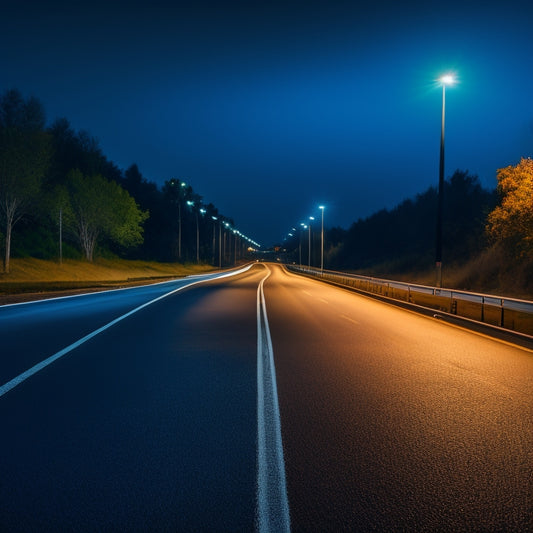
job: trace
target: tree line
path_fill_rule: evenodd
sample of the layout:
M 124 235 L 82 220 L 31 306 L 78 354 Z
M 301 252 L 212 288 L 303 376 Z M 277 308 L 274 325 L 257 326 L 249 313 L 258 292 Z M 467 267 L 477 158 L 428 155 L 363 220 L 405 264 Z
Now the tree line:
M 59 258 L 84 258 L 91 262 L 97 255 L 113 254 L 121 257 L 169 262 L 173 261 L 184 262 L 199 261 L 222 265 L 232 263 L 246 252 L 246 242 L 234 229 L 234 220 L 221 214 L 212 203 L 204 204 L 201 196 L 187 183 L 178 179 L 168 179 L 161 188 L 144 178 L 135 163 L 124 172 L 103 154 L 96 139 L 84 131 L 74 131 L 66 118 L 57 119 L 47 128 L 43 104 L 34 97 L 26 98 L 15 88 L 0 95 L 0 247 L 3 258 L 4 272 L 9 272 L 11 256 L 30 256 L 46 259 Z

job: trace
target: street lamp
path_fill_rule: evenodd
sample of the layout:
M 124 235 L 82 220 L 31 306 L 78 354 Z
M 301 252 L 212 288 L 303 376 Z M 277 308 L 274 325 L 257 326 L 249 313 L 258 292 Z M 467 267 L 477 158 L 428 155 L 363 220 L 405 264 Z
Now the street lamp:
M 454 85 L 455 79 L 452 75 L 448 74 L 438 79 L 442 86 L 442 110 L 441 133 L 440 152 L 439 175 L 438 200 L 437 213 L 436 240 L 436 287 L 440 288 L 442 284 L 442 227 L 443 205 L 444 174 L 445 130 L 445 90 L 447 85 Z
M 213 225 L 213 247 L 212 262 L 214 266 L 215 264 L 216 250 L 216 222 L 218 219 L 218 217 L 212 215 Z
M 224 253 L 223 251 L 224 262 L 226 262 L 226 236 L 229 234 L 230 230 L 230 225 L 228 222 L 224 222 L 225 229 L 224 232 Z M 228 249 L 229 247 L 228 254 L 228 262 L 230 261 L 231 257 L 231 240 L 229 236 L 228 237 Z
M 300 224 L 302 228 L 300 232 L 299 247 L 299 264 L 301 269 L 302 263 L 301 251 L 302 247 L 302 238 L 303 230 L 307 229 L 307 225 L 303 224 L 305 223 L 300 223 Z
M 321 205 L 320 204 L 319 208 L 321 211 L 321 272 L 323 272 L 324 266 L 324 212 L 325 206 Z
M 193 210 L 195 204 L 194 201 L 188 200 L 187 201 L 187 206 L 189 206 L 194 212 L 194 208 Z M 198 216 L 196 211 L 196 216 L 197 234 L 198 232 Z M 198 253 L 197 256 L 198 258 Z
M 308 266 L 310 269 L 311 259 L 311 221 L 315 220 L 314 219 L 314 217 L 310 216 L 309 219 L 310 220 L 309 225 L 309 237 L 308 256 Z
M 196 213 L 197 233 L 197 263 L 199 263 L 199 244 L 200 246 L 199 239 L 199 227 L 198 212 Z M 202 216 L 206 213 L 206 210 L 202 208 L 200 208 L 199 211 Z
M 181 211 L 182 203 L 182 197 L 187 194 L 185 189 L 186 183 L 178 179 L 172 178 L 169 183 L 173 187 L 178 186 L 176 192 L 177 196 L 178 216 L 178 259 L 181 260 L 182 236 L 182 215 Z M 182 194 L 182 190 L 184 191 Z
M 181 192 L 181 188 L 187 187 L 185 182 L 180 182 L 180 188 L 178 191 L 178 257 L 180 261 L 181 259 L 181 253 L 182 231 L 182 227 L 181 206 L 181 199 L 182 195 Z

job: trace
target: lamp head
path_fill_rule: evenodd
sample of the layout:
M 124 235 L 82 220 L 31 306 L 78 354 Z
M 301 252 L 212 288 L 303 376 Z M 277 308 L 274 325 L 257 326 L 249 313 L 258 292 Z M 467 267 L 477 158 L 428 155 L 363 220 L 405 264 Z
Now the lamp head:
M 456 82 L 455 77 L 451 74 L 447 74 L 440 77 L 439 80 L 443 85 L 452 85 Z

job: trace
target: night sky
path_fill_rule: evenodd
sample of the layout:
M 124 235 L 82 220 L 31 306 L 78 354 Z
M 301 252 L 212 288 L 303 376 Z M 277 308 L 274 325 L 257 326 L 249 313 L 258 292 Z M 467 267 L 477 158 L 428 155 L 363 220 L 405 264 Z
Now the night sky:
M 458 168 L 478 175 L 485 188 L 496 187 L 496 168 L 517 164 L 521 157 L 533 157 L 533 2 L 368 2 L 367 8 L 359 2 L 175 2 L 173 7 L 166 2 L 20 2 L 2 8 L 0 19 L 0 93 L 14 87 L 43 101 L 49 122 L 65 116 L 75 130 L 85 130 L 98 139 L 103 153 L 123 170 L 136 162 L 144 177 L 161 185 L 170 177 L 185 180 L 208 202 L 233 219 L 242 232 L 266 246 L 283 239 L 291 227 L 311 216 L 319 217 L 318 204 L 325 204 L 325 225 L 348 227 L 352 222 L 437 185 L 438 174 L 442 89 L 435 81 L 442 73 L 455 72 L 459 82 L 446 90 L 446 177 Z

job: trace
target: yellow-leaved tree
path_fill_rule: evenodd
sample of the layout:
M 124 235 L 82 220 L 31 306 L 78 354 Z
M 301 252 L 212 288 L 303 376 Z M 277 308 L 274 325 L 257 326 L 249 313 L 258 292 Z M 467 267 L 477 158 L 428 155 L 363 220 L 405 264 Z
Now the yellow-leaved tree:
M 500 197 L 500 204 L 488 216 L 487 231 L 493 242 L 501 243 L 507 248 L 514 252 L 515 256 L 519 258 L 533 258 L 533 159 L 523 157 L 518 165 L 505 167 L 497 171 L 498 185 L 497 189 Z

